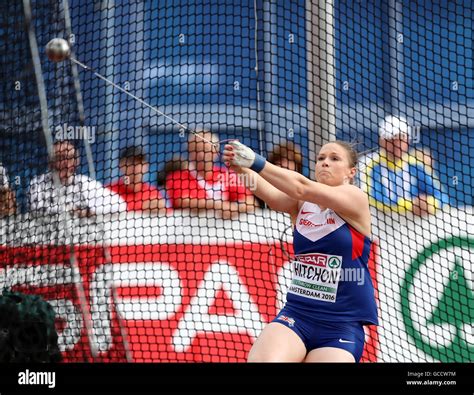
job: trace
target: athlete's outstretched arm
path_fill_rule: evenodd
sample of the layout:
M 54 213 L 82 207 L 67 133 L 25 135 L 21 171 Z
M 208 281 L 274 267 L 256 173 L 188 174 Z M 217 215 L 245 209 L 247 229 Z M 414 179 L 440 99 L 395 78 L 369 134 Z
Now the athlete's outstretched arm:
M 269 207 L 270 208 L 276 211 L 285 212 L 293 216 L 295 216 L 298 212 L 298 201 L 292 198 L 287 194 L 278 189 L 272 185 L 257 173 L 248 168 L 234 168 L 235 171 L 246 175 L 248 184 L 254 195 L 266 202 Z
M 239 161 L 245 167 L 251 167 L 256 169 L 259 175 L 274 187 L 282 192 L 295 201 L 306 201 L 315 203 L 323 207 L 331 208 L 339 214 L 347 217 L 357 219 L 368 212 L 368 199 L 367 195 L 354 185 L 329 186 L 324 184 L 313 181 L 296 172 L 276 166 L 266 161 L 263 158 L 255 160 L 255 154 L 249 148 L 242 145 L 236 146 L 235 143 L 231 145 L 226 145 L 223 157 L 225 161 L 229 161 L 234 164 Z M 241 152 L 238 151 L 241 146 L 245 147 Z
M 367 195 L 354 185 L 329 186 L 324 184 L 313 181 L 296 172 L 290 170 L 284 169 L 267 162 L 264 169 L 258 174 L 275 187 L 286 193 L 293 199 L 315 203 L 323 207 L 327 207 L 332 209 L 338 213 L 353 218 L 357 218 L 361 212 L 361 208 L 368 207 L 368 200 Z

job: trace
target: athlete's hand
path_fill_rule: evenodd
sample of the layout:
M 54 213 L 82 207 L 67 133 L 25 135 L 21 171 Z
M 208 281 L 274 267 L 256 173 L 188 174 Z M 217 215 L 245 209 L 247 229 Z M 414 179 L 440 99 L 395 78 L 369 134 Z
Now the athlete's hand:
M 253 150 L 236 140 L 232 141 L 225 145 L 223 156 L 224 163 L 229 166 L 234 166 L 244 168 L 249 168 L 257 172 L 261 171 L 265 165 L 266 161 L 263 157 L 255 153 Z
M 254 151 L 248 147 L 236 140 L 230 142 L 226 145 L 226 149 L 231 153 L 231 159 L 230 163 L 237 166 L 246 168 L 250 168 L 253 164 L 255 160 L 256 155 Z
M 233 151 L 233 146 L 228 144 L 226 144 L 222 155 L 222 159 L 225 165 L 230 169 L 237 173 L 242 173 L 243 171 L 242 167 L 239 166 L 234 163 L 234 159 L 235 155 Z

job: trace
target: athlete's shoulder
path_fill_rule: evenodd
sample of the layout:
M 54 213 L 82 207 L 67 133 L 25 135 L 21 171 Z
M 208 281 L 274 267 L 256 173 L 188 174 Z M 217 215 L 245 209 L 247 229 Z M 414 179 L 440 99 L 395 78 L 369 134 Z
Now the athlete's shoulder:
M 354 184 L 346 184 L 338 187 L 342 193 L 343 192 L 345 195 L 349 195 L 357 199 L 365 199 L 369 198 L 366 196 L 368 196 L 367 192 L 362 189 L 358 185 Z

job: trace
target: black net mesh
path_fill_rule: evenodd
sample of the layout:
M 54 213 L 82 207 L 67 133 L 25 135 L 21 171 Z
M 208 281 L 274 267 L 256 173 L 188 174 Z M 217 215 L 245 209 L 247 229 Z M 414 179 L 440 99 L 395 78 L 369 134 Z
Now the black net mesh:
M 51 0 L 23 2 L 5 0 L 0 3 L 0 161 L 1 229 L 0 281 L 1 289 L 42 295 L 55 310 L 59 346 L 64 361 L 211 361 L 226 362 L 245 361 L 253 342 L 284 305 L 287 292 L 292 285 L 293 233 L 290 215 L 272 210 L 255 195 L 252 180 L 228 171 L 220 158 L 226 141 L 236 138 L 274 163 L 313 179 L 320 146 L 336 139 L 352 143 L 360 154 L 356 182 L 369 196 L 372 218 L 372 242 L 367 260 L 378 306 L 379 326 L 368 325 L 361 362 L 472 361 L 474 349 L 472 170 L 474 164 L 473 7 L 471 1 L 256 1 L 93 2 L 77 0 Z M 44 46 L 55 36 L 69 40 L 73 59 L 55 63 L 47 59 Z M 312 226 L 300 213 L 297 226 Z

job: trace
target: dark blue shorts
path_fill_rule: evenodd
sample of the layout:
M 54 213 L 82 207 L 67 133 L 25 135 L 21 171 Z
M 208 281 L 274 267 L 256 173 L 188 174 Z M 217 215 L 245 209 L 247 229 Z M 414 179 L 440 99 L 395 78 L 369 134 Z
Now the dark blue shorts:
M 356 362 L 359 362 L 362 355 L 365 339 L 365 333 L 362 323 L 358 322 L 334 322 L 317 320 L 307 315 L 285 306 L 272 322 L 283 324 L 296 333 L 302 340 L 308 352 L 315 349 L 323 347 L 334 347 L 343 349 L 348 351 L 353 355 Z

